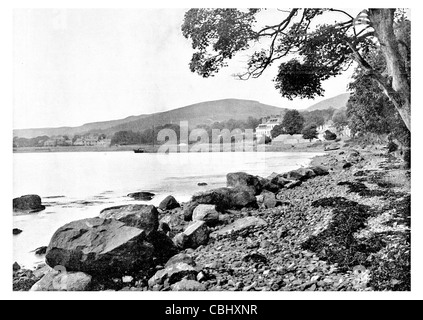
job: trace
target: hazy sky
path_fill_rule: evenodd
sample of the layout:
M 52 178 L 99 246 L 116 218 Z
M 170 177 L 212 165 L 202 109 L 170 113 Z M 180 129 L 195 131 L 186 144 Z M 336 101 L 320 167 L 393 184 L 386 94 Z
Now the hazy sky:
M 272 80 L 275 76 L 275 69 L 270 69 L 260 78 L 247 81 L 236 80 L 229 75 L 240 71 L 246 58 L 242 53 L 230 65 L 213 78 L 205 79 L 189 71 L 188 64 L 193 52 L 190 42 L 182 36 L 181 29 L 185 9 L 18 9 L 14 13 L 14 128 L 74 126 L 89 122 L 117 119 L 129 116 L 168 110 L 203 101 L 231 98 L 250 99 L 277 106 L 292 108 L 305 108 L 323 99 L 289 101 L 281 97 L 274 87 Z M 346 74 L 327 81 L 324 86 L 328 98 L 345 92 L 351 71 Z

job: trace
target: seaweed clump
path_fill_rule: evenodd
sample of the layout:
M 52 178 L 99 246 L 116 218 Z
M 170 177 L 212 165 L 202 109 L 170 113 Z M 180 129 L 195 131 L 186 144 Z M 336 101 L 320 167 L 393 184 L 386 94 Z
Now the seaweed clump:
M 341 197 L 332 197 L 316 200 L 311 205 L 315 207 L 330 207 L 334 208 L 334 217 L 327 229 L 315 236 L 311 237 L 302 244 L 303 249 L 315 252 L 321 259 L 326 260 L 332 264 L 337 263 L 342 272 L 351 269 L 357 265 L 369 265 L 368 259 L 370 255 L 381 250 L 385 244 L 381 239 L 373 237 L 369 239 L 359 240 L 354 237 L 354 234 L 365 227 L 365 223 L 372 214 L 370 207 L 358 203 Z

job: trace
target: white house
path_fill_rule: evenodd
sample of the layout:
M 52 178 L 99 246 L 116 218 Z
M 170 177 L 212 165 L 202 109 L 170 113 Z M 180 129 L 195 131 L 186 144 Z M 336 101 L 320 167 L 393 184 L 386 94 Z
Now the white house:
M 257 140 L 259 140 L 263 137 L 266 136 L 271 137 L 271 132 L 275 126 L 281 124 L 281 122 L 282 122 L 280 118 L 271 118 L 265 123 L 259 125 L 256 129 L 256 134 Z

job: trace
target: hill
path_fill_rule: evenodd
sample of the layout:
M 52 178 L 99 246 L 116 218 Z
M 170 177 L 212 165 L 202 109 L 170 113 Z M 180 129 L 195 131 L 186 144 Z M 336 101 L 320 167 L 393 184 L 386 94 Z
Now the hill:
M 222 100 L 203 102 L 168 111 L 149 115 L 132 116 L 124 119 L 101 122 L 90 123 L 77 127 L 44 128 L 30 129 L 20 129 L 14 130 L 14 136 L 29 138 L 44 135 L 50 136 L 59 135 L 66 135 L 83 134 L 92 132 L 112 134 L 118 131 L 131 130 L 135 132 L 144 130 L 153 126 L 165 125 L 170 123 L 177 124 L 181 121 L 188 121 L 190 127 L 194 127 L 200 124 L 209 124 L 218 121 L 226 121 L 230 119 L 245 120 L 249 117 L 260 118 L 266 116 L 284 114 L 286 109 L 281 108 L 264 104 L 257 101 L 237 99 L 224 99 Z
M 350 96 L 350 94 L 348 93 L 344 93 L 328 99 L 326 99 L 313 105 L 303 111 L 307 111 L 322 110 L 331 108 L 337 109 L 346 108 L 347 103 Z

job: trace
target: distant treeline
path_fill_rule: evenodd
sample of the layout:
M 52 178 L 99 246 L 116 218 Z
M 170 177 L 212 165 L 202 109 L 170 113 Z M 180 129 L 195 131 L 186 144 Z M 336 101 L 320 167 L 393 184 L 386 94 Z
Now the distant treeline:
M 157 142 L 157 136 L 160 131 L 164 129 L 172 129 L 177 135 L 178 143 L 180 140 L 180 126 L 176 124 L 167 124 L 165 125 L 156 127 L 137 132 L 129 131 L 120 131 L 115 133 L 112 138 L 111 143 L 113 145 L 117 145 L 152 144 Z M 246 129 L 254 129 L 261 123 L 261 119 L 257 119 L 250 116 L 246 121 L 232 119 L 220 122 L 215 122 L 209 125 L 205 124 L 196 126 L 196 129 L 204 129 L 211 138 L 213 129 L 217 129 L 221 130 L 226 129 L 230 131 L 237 129 L 245 130 Z
M 40 136 L 33 138 L 29 138 L 31 139 L 26 138 L 14 137 L 13 140 L 13 147 L 43 147 L 45 142 L 50 139 L 48 136 L 44 135 L 45 136 Z

